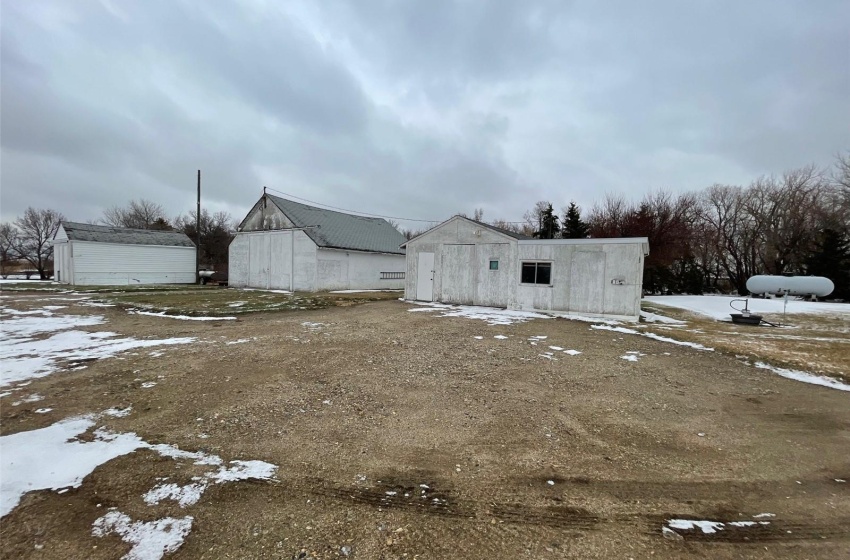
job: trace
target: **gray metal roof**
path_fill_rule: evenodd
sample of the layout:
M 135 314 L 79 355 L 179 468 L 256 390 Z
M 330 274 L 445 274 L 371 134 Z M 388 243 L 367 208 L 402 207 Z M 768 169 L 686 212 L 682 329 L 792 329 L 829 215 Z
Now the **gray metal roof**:
M 156 230 L 150 230 L 123 228 L 71 222 L 62 222 L 61 224 L 69 240 L 123 244 L 148 245 L 186 247 L 195 247 L 194 243 L 183 232 Z
M 304 231 L 319 247 L 398 254 L 404 254 L 404 250 L 400 249 L 400 245 L 405 242 L 405 237 L 388 222 L 381 218 L 363 217 L 319 208 L 295 202 L 290 200 L 267 194 L 268 199 L 281 210 L 296 228 L 309 228 Z

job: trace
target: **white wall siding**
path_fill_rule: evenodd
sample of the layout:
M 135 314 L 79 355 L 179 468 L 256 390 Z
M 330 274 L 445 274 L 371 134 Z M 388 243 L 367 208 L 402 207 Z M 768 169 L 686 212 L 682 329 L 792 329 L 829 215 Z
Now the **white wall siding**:
M 525 261 L 552 262 L 552 277 L 550 286 L 527 285 L 517 282 L 517 305 L 520 309 L 552 311 L 579 314 L 618 317 L 636 319 L 639 315 L 643 265 L 643 245 L 635 243 L 619 243 L 609 240 L 600 240 L 597 244 L 587 243 L 573 245 L 545 244 L 530 244 L 526 242 L 519 244 L 518 267 Z
M 78 285 L 115 285 L 177 283 L 194 283 L 196 279 L 195 274 L 195 247 L 180 247 L 120 244 L 72 241 L 61 250 L 63 262 L 70 264 L 66 281 Z
M 416 299 L 416 281 L 418 269 L 418 255 L 421 251 L 434 253 L 434 268 L 437 272 L 434 276 L 434 301 L 446 301 L 442 296 L 442 278 L 439 272 L 442 267 L 442 246 L 446 244 L 468 245 L 491 244 L 502 244 L 515 242 L 512 238 L 476 224 L 467 220 L 457 218 L 448 221 L 409 242 L 406 246 L 407 262 L 406 276 L 404 286 L 406 299 Z
M 237 233 L 229 248 L 229 285 L 237 287 L 251 287 L 265 289 L 290 289 L 290 278 L 293 266 L 292 249 L 294 245 L 294 289 L 300 291 L 314 291 L 316 287 L 316 244 L 302 231 L 284 230 L 282 231 L 248 232 Z
M 249 236 L 237 233 L 229 245 L 228 266 L 228 285 L 236 287 L 248 287 L 248 264 Z
M 405 255 L 395 255 L 319 248 L 303 231 L 294 230 L 294 289 L 298 291 L 313 291 L 355 289 L 401 289 L 404 284 L 404 279 L 381 279 L 381 272 L 405 272 Z M 276 231 L 238 232 L 229 248 L 229 285 L 237 287 L 252 287 L 264 289 L 289 289 L 293 263 L 293 230 Z
M 73 280 L 73 275 L 71 265 L 72 262 L 70 245 L 66 242 L 54 242 L 54 280 L 61 283 L 71 284 Z
M 405 273 L 406 263 L 404 255 L 397 255 L 328 249 L 319 248 L 317 256 L 318 260 L 317 273 L 317 290 L 372 289 L 402 289 L 404 285 L 404 279 L 381 279 L 381 272 L 400 273 Z
M 281 230 L 293 227 L 292 223 L 280 210 L 275 204 L 263 197 L 257 202 L 243 221 L 241 225 L 241 231 Z
M 518 240 L 457 217 L 407 243 L 405 298 L 415 300 L 420 252 L 434 253 L 433 299 L 447 303 L 483 305 L 568 314 L 604 316 L 636 320 L 639 316 L 644 253 L 647 246 L 645 239 Z M 520 283 L 522 262 L 543 262 L 551 264 L 551 282 L 546 285 Z M 498 270 L 490 270 L 490 260 L 498 260 Z

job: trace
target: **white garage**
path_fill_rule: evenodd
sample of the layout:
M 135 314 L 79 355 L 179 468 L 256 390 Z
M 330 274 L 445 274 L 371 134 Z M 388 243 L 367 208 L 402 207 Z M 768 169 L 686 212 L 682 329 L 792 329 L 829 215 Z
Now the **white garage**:
M 400 289 L 404 288 L 405 256 L 400 246 L 406 238 L 384 219 L 365 217 L 310 206 L 265 193 L 239 225 L 234 239 L 229 246 L 229 286 L 306 291 L 380 289 Z
M 405 299 L 542 311 L 566 315 L 583 315 L 608 317 L 635 321 L 639 318 L 644 258 L 649 253 L 648 238 L 574 239 L 534 239 L 460 216 L 456 216 L 405 243 L 407 259 Z
M 54 251 L 54 279 L 58 282 L 74 285 L 116 285 L 194 283 L 196 279 L 196 247 L 184 233 L 171 231 L 129 229 L 63 221 L 53 239 Z

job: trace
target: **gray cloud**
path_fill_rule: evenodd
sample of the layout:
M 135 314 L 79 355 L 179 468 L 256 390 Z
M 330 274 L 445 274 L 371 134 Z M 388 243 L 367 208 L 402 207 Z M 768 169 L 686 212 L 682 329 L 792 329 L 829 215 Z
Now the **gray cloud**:
M 810 163 L 828 165 L 836 152 L 850 147 L 850 36 L 846 31 L 850 8 L 846 2 L 793 3 L 754 2 L 725 4 L 546 2 L 388 2 L 279 3 L 250 0 L 235 3 L 149 2 L 68 3 L 61 0 L 3 3 L 0 23 L 2 220 L 12 219 L 27 206 L 52 207 L 77 220 L 96 219 L 105 207 L 142 197 L 159 202 L 176 215 L 192 208 L 195 169 L 203 168 L 205 205 L 241 217 L 266 185 L 314 201 L 383 214 L 439 219 L 481 206 L 489 218 L 518 219 L 537 199 L 550 199 L 558 208 L 573 198 L 586 207 L 608 190 L 637 198 L 657 187 L 688 191 L 719 182 L 745 183 L 756 176 Z

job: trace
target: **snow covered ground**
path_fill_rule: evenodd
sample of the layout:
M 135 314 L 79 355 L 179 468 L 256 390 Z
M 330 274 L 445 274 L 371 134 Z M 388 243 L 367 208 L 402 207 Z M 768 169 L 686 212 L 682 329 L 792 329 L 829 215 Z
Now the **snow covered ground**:
M 409 309 L 413 312 L 440 312 L 440 317 L 462 317 L 483 320 L 489 325 L 508 325 L 525 322 L 534 319 L 551 319 L 551 316 L 533 312 L 523 311 L 517 311 L 498 308 L 471 306 L 453 305 L 438 303 L 412 302 L 422 307 Z
M 102 416 L 124 417 L 131 413 L 129 409 L 108 409 L 102 413 L 69 418 L 43 428 L 0 437 L 0 447 L 4 451 L 0 457 L 0 517 L 6 516 L 19 504 L 24 494 L 37 490 L 54 490 L 60 493 L 80 486 L 85 478 L 97 467 L 113 459 L 140 449 L 148 449 L 176 461 L 190 461 L 195 465 L 205 466 L 208 470 L 184 485 L 164 481 L 159 483 L 141 497 L 151 507 L 169 499 L 183 509 L 196 504 L 209 486 L 251 479 L 272 480 L 278 467 L 267 462 L 255 460 L 248 461 L 236 460 L 226 464 L 221 457 L 207 453 L 186 451 L 168 444 L 150 444 L 134 433 L 114 433 L 101 428 L 95 430 L 91 442 L 75 439 L 94 427 Z M 189 516 L 178 518 L 168 517 L 147 522 L 135 521 L 115 507 L 93 522 L 92 535 L 100 538 L 114 533 L 133 546 L 126 558 L 155 560 L 178 549 L 191 531 L 193 518 Z
M 328 293 L 341 294 L 349 294 L 364 293 L 397 292 L 403 292 L 403 290 L 397 289 L 393 290 L 389 289 L 364 289 L 362 290 L 339 290 L 331 291 Z
M 82 369 L 86 367 L 85 362 L 94 359 L 103 359 L 131 349 L 159 346 L 187 344 L 196 341 L 195 337 L 182 337 L 162 339 L 138 339 L 131 337 L 121 337 L 113 332 L 90 332 L 77 329 L 81 327 L 102 325 L 106 320 L 101 316 L 91 315 L 65 315 L 56 313 L 56 306 L 47 306 L 39 309 L 24 312 L 0 306 L 0 359 L 3 365 L 0 374 L 0 387 L 52 374 L 64 368 L 73 369 Z M 48 334 L 48 338 L 36 338 Z
M 653 296 L 645 297 L 644 301 L 686 310 L 711 317 L 718 320 L 730 321 L 730 313 L 737 312 L 730 307 L 730 302 L 741 297 L 704 295 L 706 296 Z M 787 306 L 787 314 L 832 314 L 846 317 L 850 320 L 850 304 L 815 302 L 789 299 Z M 748 307 L 753 314 L 783 314 L 784 299 L 760 299 L 750 298 Z M 736 302 L 737 307 L 742 307 L 744 302 Z
M 236 316 L 196 316 L 178 315 L 166 314 L 166 312 L 154 312 L 135 309 L 130 309 L 127 313 L 156 317 L 160 317 L 177 320 L 200 321 L 211 321 L 232 320 L 236 320 Z

